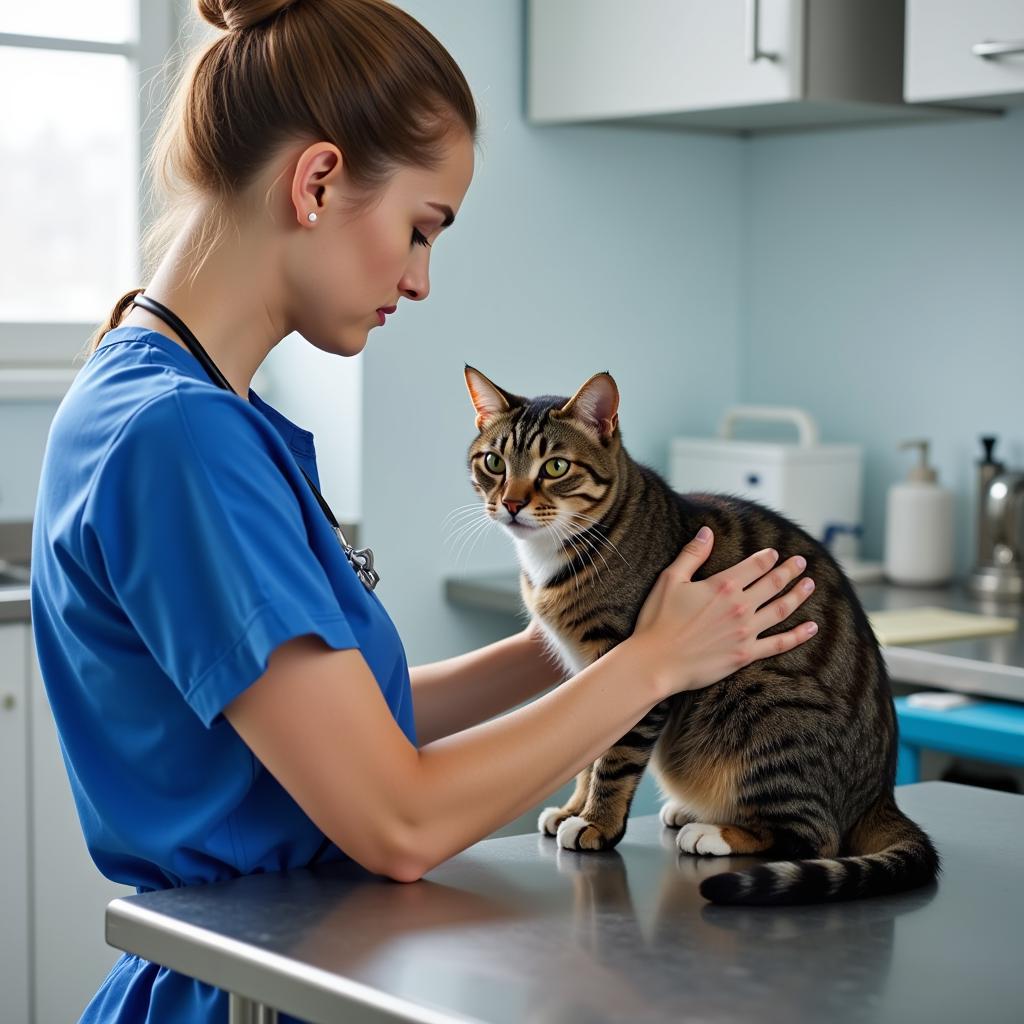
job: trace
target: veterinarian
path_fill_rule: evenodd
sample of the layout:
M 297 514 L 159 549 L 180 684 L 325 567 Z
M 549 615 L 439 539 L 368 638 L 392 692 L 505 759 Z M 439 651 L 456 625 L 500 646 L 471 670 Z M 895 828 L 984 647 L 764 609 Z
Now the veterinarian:
M 478 115 L 464 76 L 440 43 L 408 14 L 380 0 L 198 0 L 198 10 L 223 33 L 193 58 L 166 115 L 151 167 L 170 200 L 148 286 L 125 293 L 90 343 L 89 353 L 49 428 L 34 521 L 30 607 L 37 653 L 88 848 L 100 872 L 141 892 L 351 858 L 372 872 L 408 883 L 537 804 L 601 754 L 656 704 L 673 693 L 713 684 L 739 667 L 809 639 L 807 623 L 770 639 L 757 636 L 792 613 L 802 596 L 772 600 L 801 570 L 763 551 L 703 582 L 690 582 L 714 541 L 694 538 L 662 573 L 630 638 L 575 677 L 562 683 L 535 629 L 436 664 L 409 669 L 400 639 L 375 589 L 379 571 L 401 587 L 402 566 L 351 548 L 321 495 L 313 436 L 251 391 L 252 376 L 271 350 L 291 332 L 338 358 L 355 356 L 401 302 L 428 298 L 430 246 L 454 223 L 473 174 Z M 227 993 L 125 953 L 116 963 L 80 1019 L 87 1022 L 201 1022 L 227 1019 Z

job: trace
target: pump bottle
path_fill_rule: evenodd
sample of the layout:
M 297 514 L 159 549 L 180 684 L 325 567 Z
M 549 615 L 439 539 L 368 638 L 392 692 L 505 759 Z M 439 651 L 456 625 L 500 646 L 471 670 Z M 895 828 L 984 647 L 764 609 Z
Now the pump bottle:
M 906 481 L 891 486 L 888 493 L 885 538 L 884 573 L 889 582 L 899 585 L 918 586 L 939 586 L 950 582 L 953 572 L 953 493 L 938 483 L 937 471 L 928 464 L 928 440 L 915 440 L 901 443 L 900 449 L 919 448 L 921 461 L 909 471 Z

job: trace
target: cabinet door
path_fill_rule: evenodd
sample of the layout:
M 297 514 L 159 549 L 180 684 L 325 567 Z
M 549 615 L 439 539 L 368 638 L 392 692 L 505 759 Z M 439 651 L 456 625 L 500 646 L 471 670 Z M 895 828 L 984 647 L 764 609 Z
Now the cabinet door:
M 802 3 L 798 0 L 643 0 L 628 3 L 618 0 L 531 0 L 528 10 L 528 116 L 536 122 L 624 117 L 788 101 L 800 98 L 802 71 Z M 755 8 L 759 15 L 756 35 L 760 50 L 773 53 L 777 59 L 755 59 L 752 14 Z
M 116 884 L 102 876 L 88 853 L 58 741 L 55 726 L 33 649 L 29 660 L 32 695 L 32 735 L 33 875 L 32 907 L 34 918 L 34 990 L 36 1022 L 76 1021 L 121 952 L 106 944 L 104 916 L 107 903 L 114 898 L 135 893 L 135 888 Z
M 16 1024 L 27 1024 L 29 1017 L 29 909 L 27 779 L 28 767 L 27 744 L 27 626 L 18 623 L 0 625 L 0 1016 Z
M 967 2 L 940 2 L 936 0 L 907 0 L 905 98 L 909 101 L 928 101 L 987 102 L 992 105 L 1011 100 L 1018 102 L 1024 101 L 1024 4 L 1019 0 L 971 0 Z M 976 45 L 985 43 L 1006 45 L 1021 52 L 986 57 L 973 52 Z

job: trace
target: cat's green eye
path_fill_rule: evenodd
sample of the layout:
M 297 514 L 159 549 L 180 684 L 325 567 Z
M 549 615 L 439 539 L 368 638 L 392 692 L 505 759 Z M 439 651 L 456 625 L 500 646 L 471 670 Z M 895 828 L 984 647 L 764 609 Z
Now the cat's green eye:
M 568 471 L 570 464 L 567 460 L 560 458 L 553 458 L 546 461 L 543 467 L 544 472 L 548 477 L 557 478 L 564 476 Z
M 484 461 L 485 467 L 491 472 L 497 474 L 503 472 L 504 468 L 504 461 L 500 456 L 493 452 L 488 452 L 485 456 Z

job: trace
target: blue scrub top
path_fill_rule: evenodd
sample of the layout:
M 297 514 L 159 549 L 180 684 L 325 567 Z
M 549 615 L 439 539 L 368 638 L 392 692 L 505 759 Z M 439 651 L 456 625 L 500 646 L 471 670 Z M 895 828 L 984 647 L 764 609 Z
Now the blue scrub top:
M 107 333 L 77 375 L 50 424 L 32 530 L 31 621 L 41 671 L 89 853 L 104 876 L 143 892 L 309 865 L 345 858 L 258 760 L 222 715 L 223 707 L 265 672 L 272 651 L 291 637 L 316 633 L 332 648 L 361 650 L 399 727 L 416 746 L 408 664 L 400 638 L 380 599 L 361 584 L 299 468 L 319 484 L 313 437 L 249 390 L 249 401 L 215 386 L 194 356 L 162 334 L 140 327 L 119 327 Z M 82 1022 L 201 1022 L 227 1020 L 227 996 L 217 989 L 124 953 L 84 1012 Z

